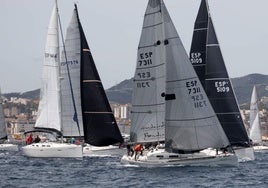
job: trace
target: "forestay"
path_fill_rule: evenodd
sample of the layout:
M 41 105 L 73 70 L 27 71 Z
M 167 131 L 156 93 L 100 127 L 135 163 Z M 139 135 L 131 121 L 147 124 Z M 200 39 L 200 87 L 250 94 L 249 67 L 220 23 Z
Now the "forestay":
M 144 19 L 143 26 L 138 49 L 136 69 L 134 79 L 132 103 L 132 111 L 131 109 L 132 116 L 131 120 L 132 122 L 130 134 L 130 138 L 132 142 L 149 142 L 164 141 L 164 136 L 165 102 L 161 95 L 165 90 L 165 61 L 163 51 L 163 45 L 164 41 L 163 36 L 163 27 L 162 16 L 159 1 L 155 0 L 150 0 L 147 7 Z
M 166 123 L 165 127 L 166 135 L 165 134 L 166 142 L 166 150 L 170 152 L 179 150 L 180 151 L 193 151 L 200 150 L 211 147 L 214 148 L 219 148 L 228 146 L 229 144 L 228 140 L 215 114 L 200 82 L 191 64 L 181 41 L 174 26 L 166 8 L 162 0 L 155 1 L 161 4 L 161 10 L 163 21 L 165 54 L 167 65 L 166 88 L 166 92 L 165 96 L 166 100 Z

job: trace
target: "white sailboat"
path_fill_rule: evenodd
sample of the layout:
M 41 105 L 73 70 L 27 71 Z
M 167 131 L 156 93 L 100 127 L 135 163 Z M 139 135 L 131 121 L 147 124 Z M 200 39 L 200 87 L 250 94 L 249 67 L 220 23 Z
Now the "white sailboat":
M 164 4 L 163 0 L 149 0 L 145 15 L 141 37 L 138 52 L 137 66 L 134 81 L 134 92 L 133 99 L 137 105 L 140 101 L 140 107 L 135 108 L 133 117 L 140 121 L 147 119 L 138 129 L 133 128 L 131 134 L 131 140 L 140 143 L 157 141 L 164 138 L 165 144 L 165 148 L 159 149 L 156 148 L 148 151 L 142 156 L 137 157 L 125 155 L 121 158 L 121 163 L 126 164 L 131 164 L 148 167 L 187 165 L 194 166 L 198 166 L 237 165 L 237 157 L 231 152 L 223 152 L 211 153 L 206 151 L 210 148 L 214 148 L 219 150 L 228 148 L 229 142 L 213 110 L 201 84 L 189 60 L 185 50 Z M 163 106 L 159 116 L 149 116 L 158 110 L 156 103 Z M 165 99 L 156 101 L 152 100 L 153 95 L 161 96 Z M 164 80 L 164 82 L 154 83 L 160 79 Z M 151 93 L 147 93 L 150 87 L 154 87 L 151 91 Z M 160 122 L 158 125 L 164 124 L 160 127 L 154 122 Z M 147 130 L 146 134 L 140 132 Z M 164 130 L 164 133 L 157 130 Z M 140 118 L 134 117 L 139 115 Z M 136 124 L 131 125 L 136 127 Z M 151 121 L 154 123 L 147 123 Z
M 38 117 L 35 126 L 36 132 L 42 132 L 42 128 L 44 131 L 51 130 L 52 132 L 56 132 L 60 134 L 60 136 L 65 136 L 65 126 L 62 120 L 62 112 L 61 108 L 62 102 L 60 82 L 60 73 L 59 46 L 58 9 L 57 5 L 57 1 L 55 1 L 55 6 L 54 6 L 49 24 L 45 52 L 45 57 L 43 66 L 42 83 L 40 101 L 38 112 Z M 61 140 L 60 142 L 51 142 L 51 141 L 40 143 L 35 143 L 22 147 L 22 151 L 25 156 L 32 157 L 68 157 L 82 158 L 82 146 L 80 145 L 65 143 Z
M 258 104 L 258 100 L 257 95 L 256 86 L 254 85 L 251 98 L 250 109 L 250 139 L 252 140 L 253 144 L 254 151 L 268 150 L 268 146 L 263 144 L 262 138 L 260 122 Z
M 254 155 L 253 148 L 250 144 L 250 141 L 242 118 L 234 91 L 224 61 L 211 16 L 209 9 L 208 0 L 201 0 L 200 7 L 196 18 L 190 54 L 190 60 L 200 80 L 214 110 L 227 137 L 231 145 L 239 159 L 239 161 L 247 161 L 255 159 Z
M 3 100 L 2 102 L 1 90 L 0 93 L 0 151 L 18 151 L 18 146 L 10 143 L 8 141 L 7 129 L 6 127 L 4 115 L 2 106 Z

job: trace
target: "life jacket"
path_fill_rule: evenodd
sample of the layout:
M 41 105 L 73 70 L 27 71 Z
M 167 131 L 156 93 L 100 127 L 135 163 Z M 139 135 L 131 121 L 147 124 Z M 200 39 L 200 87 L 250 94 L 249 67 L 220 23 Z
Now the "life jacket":
M 27 139 L 27 144 L 29 144 L 33 143 L 33 139 L 30 135 Z
M 134 149 L 136 151 L 142 151 L 143 147 L 142 148 L 142 144 L 139 144 L 135 146 Z

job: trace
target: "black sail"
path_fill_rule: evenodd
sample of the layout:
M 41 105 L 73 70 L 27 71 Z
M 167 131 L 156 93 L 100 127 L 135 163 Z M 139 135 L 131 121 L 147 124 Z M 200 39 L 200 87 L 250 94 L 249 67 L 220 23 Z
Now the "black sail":
M 229 77 L 220 48 L 215 31 L 211 17 L 210 17 L 208 5 L 206 0 L 202 0 L 196 20 L 194 30 L 192 43 L 190 53 L 190 59 L 195 70 L 204 87 L 215 112 L 232 146 L 248 146 L 249 142 L 249 138 L 246 131 L 240 112 L 230 78 Z
M 113 114 L 104 89 L 98 73 L 83 30 L 82 26 L 80 22 L 76 4 L 75 8 L 77 15 L 81 41 L 81 97 L 82 111 L 84 131 L 84 138 L 86 143 L 96 146 L 105 146 L 117 143 L 122 143 L 123 139 Z

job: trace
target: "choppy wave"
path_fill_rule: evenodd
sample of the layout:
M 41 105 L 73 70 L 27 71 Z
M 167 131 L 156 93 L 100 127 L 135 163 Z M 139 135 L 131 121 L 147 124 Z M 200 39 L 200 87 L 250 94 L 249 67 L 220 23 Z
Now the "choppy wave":
M 141 168 L 134 165 L 124 165 L 120 164 L 120 158 L 108 157 L 86 157 L 82 160 L 72 159 L 52 159 L 30 158 L 22 156 L 20 152 L 14 153 L 0 152 L 0 187 L 15 187 L 19 188 L 40 187 L 54 187 L 58 188 L 67 187 L 77 187 L 81 188 L 88 187 L 153 187 L 238 187 L 267 187 L 268 183 L 268 153 L 256 153 L 256 160 L 254 161 L 240 163 L 238 167 L 230 167 L 226 168 L 220 167 L 189 167 L 183 166 L 179 167 L 145 168 Z

